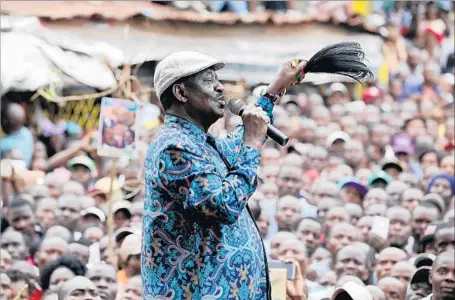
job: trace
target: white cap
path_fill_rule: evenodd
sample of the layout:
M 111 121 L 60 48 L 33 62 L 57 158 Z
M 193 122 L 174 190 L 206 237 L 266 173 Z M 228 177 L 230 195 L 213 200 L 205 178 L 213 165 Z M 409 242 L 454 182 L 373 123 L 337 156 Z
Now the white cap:
M 174 83 L 180 79 L 187 76 L 193 75 L 201 71 L 212 67 L 216 70 L 220 70 L 226 64 L 210 56 L 198 52 L 188 51 L 179 51 L 170 54 L 158 63 L 155 70 L 154 79 L 154 85 L 158 99 L 160 99 L 162 93 Z
M 347 282 L 342 286 L 337 288 L 332 295 L 331 300 L 336 300 L 338 295 L 344 292 L 345 292 L 354 300 L 373 300 L 372 296 L 366 288 L 366 287 L 361 286 L 353 282 Z
M 342 131 L 336 131 L 332 133 L 327 137 L 326 142 L 327 147 L 329 147 L 337 140 L 342 140 L 345 142 L 351 141 L 350 140 L 350 136 L 346 133 Z

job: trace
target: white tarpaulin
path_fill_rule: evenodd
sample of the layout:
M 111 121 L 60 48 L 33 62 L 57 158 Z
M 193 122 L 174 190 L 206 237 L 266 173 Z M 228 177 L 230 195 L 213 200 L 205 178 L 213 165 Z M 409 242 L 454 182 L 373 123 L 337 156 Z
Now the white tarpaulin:
M 102 90 L 117 87 L 117 82 L 111 69 L 99 58 L 94 58 L 84 54 L 70 51 L 65 51 L 59 47 L 51 45 L 39 38 L 31 34 L 17 31 L 1 32 L 1 93 L 2 95 L 10 91 L 34 91 L 41 87 L 50 85 L 62 87 L 64 83 L 64 76 L 68 76 L 83 85 Z

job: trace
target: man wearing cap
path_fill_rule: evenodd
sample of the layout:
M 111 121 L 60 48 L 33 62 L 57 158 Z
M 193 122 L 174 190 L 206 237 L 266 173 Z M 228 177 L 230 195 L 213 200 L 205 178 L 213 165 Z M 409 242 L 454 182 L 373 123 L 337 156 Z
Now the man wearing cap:
M 411 279 L 410 284 L 407 290 L 406 295 L 406 300 L 414 300 L 421 299 L 428 296 L 431 292 L 432 288 L 429 281 L 429 276 L 431 267 L 427 266 L 422 266 L 416 270 Z
M 225 102 L 224 89 L 218 79 L 216 71 L 224 67 L 224 63 L 201 53 L 184 51 L 170 54 L 157 65 L 154 80 L 157 95 L 167 116 L 164 125 L 156 135 L 150 146 L 145 163 L 145 208 L 143 220 L 143 241 L 142 262 L 143 298 L 196 299 L 207 297 L 214 299 L 226 299 L 232 295 L 247 299 L 270 299 L 270 284 L 264 250 L 259 233 L 249 212 L 247 201 L 257 186 L 257 170 L 260 158 L 259 150 L 266 137 L 267 122 L 273 122 L 272 108 L 275 102 L 296 79 L 298 74 L 303 75 L 304 62 L 298 65 L 289 62 L 283 66 L 277 77 L 263 92 L 257 103 L 248 105 L 242 115 L 243 125 L 225 139 L 217 139 L 207 133 L 209 127 L 224 115 Z
M 86 156 L 78 156 L 68 161 L 68 168 L 71 172 L 71 179 L 80 183 L 86 188 L 91 184 L 93 179 L 96 174 L 96 168 L 95 164 L 93 160 Z

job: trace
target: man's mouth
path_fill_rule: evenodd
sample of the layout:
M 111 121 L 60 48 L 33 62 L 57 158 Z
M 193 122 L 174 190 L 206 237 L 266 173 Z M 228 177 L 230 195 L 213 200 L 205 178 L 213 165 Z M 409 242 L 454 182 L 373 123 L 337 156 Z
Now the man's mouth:
M 440 288 L 442 293 L 449 294 L 453 294 L 455 289 L 454 288 L 453 286 L 447 286 L 445 287 L 441 286 L 441 288 Z
M 218 102 L 218 103 L 224 107 L 225 105 L 225 96 L 223 95 L 217 98 Z

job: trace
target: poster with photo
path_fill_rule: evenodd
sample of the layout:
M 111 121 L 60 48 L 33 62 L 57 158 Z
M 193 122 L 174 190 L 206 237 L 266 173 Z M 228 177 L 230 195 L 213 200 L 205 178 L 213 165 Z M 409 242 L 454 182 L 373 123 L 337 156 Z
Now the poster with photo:
M 140 105 L 133 101 L 104 97 L 102 100 L 99 122 L 98 137 L 99 144 L 97 153 L 101 156 L 117 157 L 121 157 L 125 156 L 130 157 L 136 157 L 137 153 L 136 144 L 137 144 L 136 125 L 137 113 Z

